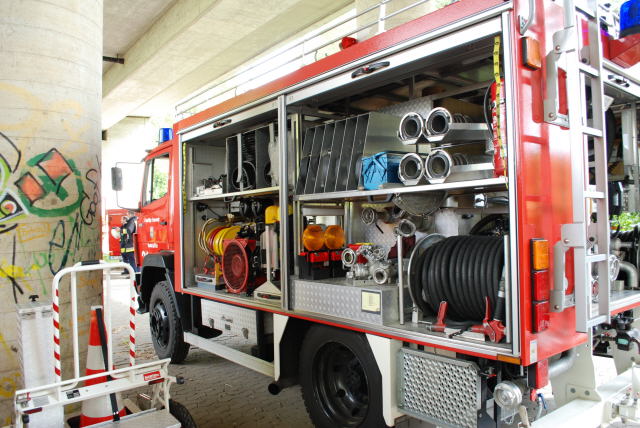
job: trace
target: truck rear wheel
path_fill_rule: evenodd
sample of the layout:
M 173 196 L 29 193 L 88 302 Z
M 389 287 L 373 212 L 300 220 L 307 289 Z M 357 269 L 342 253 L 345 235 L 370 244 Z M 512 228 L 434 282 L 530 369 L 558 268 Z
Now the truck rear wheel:
M 156 353 L 160 359 L 171 358 L 171 363 L 181 363 L 187 356 L 190 345 L 184 342 L 182 326 L 178 314 L 177 303 L 172 289 L 167 281 L 161 281 L 154 286 L 151 294 L 149 306 L 149 317 L 152 340 Z
M 369 345 L 364 335 L 330 327 L 315 325 L 309 329 L 303 343 L 300 356 L 300 380 L 305 406 L 315 426 L 324 428 L 343 427 L 386 427 L 382 413 L 382 382 L 380 373 Z

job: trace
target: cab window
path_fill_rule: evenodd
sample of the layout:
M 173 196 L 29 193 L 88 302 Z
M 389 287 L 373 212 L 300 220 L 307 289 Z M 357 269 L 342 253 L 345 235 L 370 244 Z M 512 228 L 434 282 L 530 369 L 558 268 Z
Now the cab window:
M 146 205 L 166 195 L 168 191 L 169 167 L 169 154 L 164 154 L 147 161 L 145 178 L 144 205 Z

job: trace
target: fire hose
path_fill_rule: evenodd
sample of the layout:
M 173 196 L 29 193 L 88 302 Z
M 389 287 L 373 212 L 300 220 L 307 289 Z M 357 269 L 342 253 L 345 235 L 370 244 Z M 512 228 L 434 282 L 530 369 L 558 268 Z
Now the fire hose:
M 500 284 L 504 267 L 504 249 L 502 237 L 486 236 L 454 236 L 435 243 L 427 249 L 415 265 L 420 280 L 411 283 L 412 291 L 417 306 L 425 313 L 437 313 L 441 302 L 448 302 L 448 316 L 455 321 L 481 321 L 486 318 L 487 304 L 492 308 L 492 318 L 502 320 L 504 312 L 504 298 L 500 296 Z

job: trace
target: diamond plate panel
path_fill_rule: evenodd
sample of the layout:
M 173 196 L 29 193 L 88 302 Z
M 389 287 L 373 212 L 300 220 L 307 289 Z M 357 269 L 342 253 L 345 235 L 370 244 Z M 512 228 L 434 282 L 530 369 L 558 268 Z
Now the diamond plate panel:
M 365 242 L 372 243 L 380 246 L 384 248 L 386 253 L 397 243 L 397 239 L 394 230 L 397 223 L 392 224 L 384 223 L 378 220 L 377 224 L 368 225 L 363 224 L 362 226 L 365 236 Z
M 397 287 L 393 286 L 365 285 L 361 286 L 350 284 L 344 279 L 325 280 L 326 282 L 311 281 L 295 279 L 291 288 L 291 297 L 293 304 L 293 309 L 311 312 L 379 325 L 398 320 L 397 301 Z M 380 293 L 380 313 L 369 312 L 362 309 L 362 291 Z
M 374 244 L 383 247 L 386 254 L 396 243 L 396 236 L 394 233 L 394 228 L 398 223 L 389 224 L 379 220 L 375 224 L 367 225 L 363 223 L 360 218 L 362 210 L 366 207 L 371 207 L 379 211 L 383 210 L 386 206 L 391 206 L 394 204 L 370 204 L 364 203 L 354 207 L 354 219 L 359 222 L 360 232 L 359 236 L 355 237 L 355 242 L 365 242 Z
M 396 116 L 403 117 L 406 113 L 413 112 L 420 113 L 424 118 L 431 111 L 433 107 L 433 103 L 430 97 L 421 97 L 423 98 L 418 98 L 402 103 L 386 107 L 378 111 L 380 113 L 390 114 Z
M 410 349 L 402 348 L 398 354 L 398 366 L 400 377 L 398 396 L 399 407 L 408 414 L 425 421 L 441 426 L 468 428 L 475 428 L 477 424 L 477 413 L 480 408 L 480 383 L 479 370 L 476 364 L 472 362 L 468 362 Z
M 218 337 L 226 336 L 233 336 L 253 343 L 257 343 L 257 312 L 253 310 L 213 301 L 202 299 L 201 304 L 202 320 L 203 324 L 222 331 L 224 333 Z M 265 333 L 270 333 L 272 330 L 271 320 L 268 316 L 265 320 Z

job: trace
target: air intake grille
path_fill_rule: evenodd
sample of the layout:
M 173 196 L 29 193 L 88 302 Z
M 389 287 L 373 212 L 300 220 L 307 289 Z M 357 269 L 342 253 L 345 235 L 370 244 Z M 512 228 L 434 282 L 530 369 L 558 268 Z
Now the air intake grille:
M 437 425 L 453 427 L 475 428 L 477 424 L 477 412 L 480 407 L 480 380 L 478 367 L 472 362 L 468 362 L 419 351 L 404 348 L 399 351 L 398 358 L 400 380 L 398 402 L 403 411 L 409 415 Z

